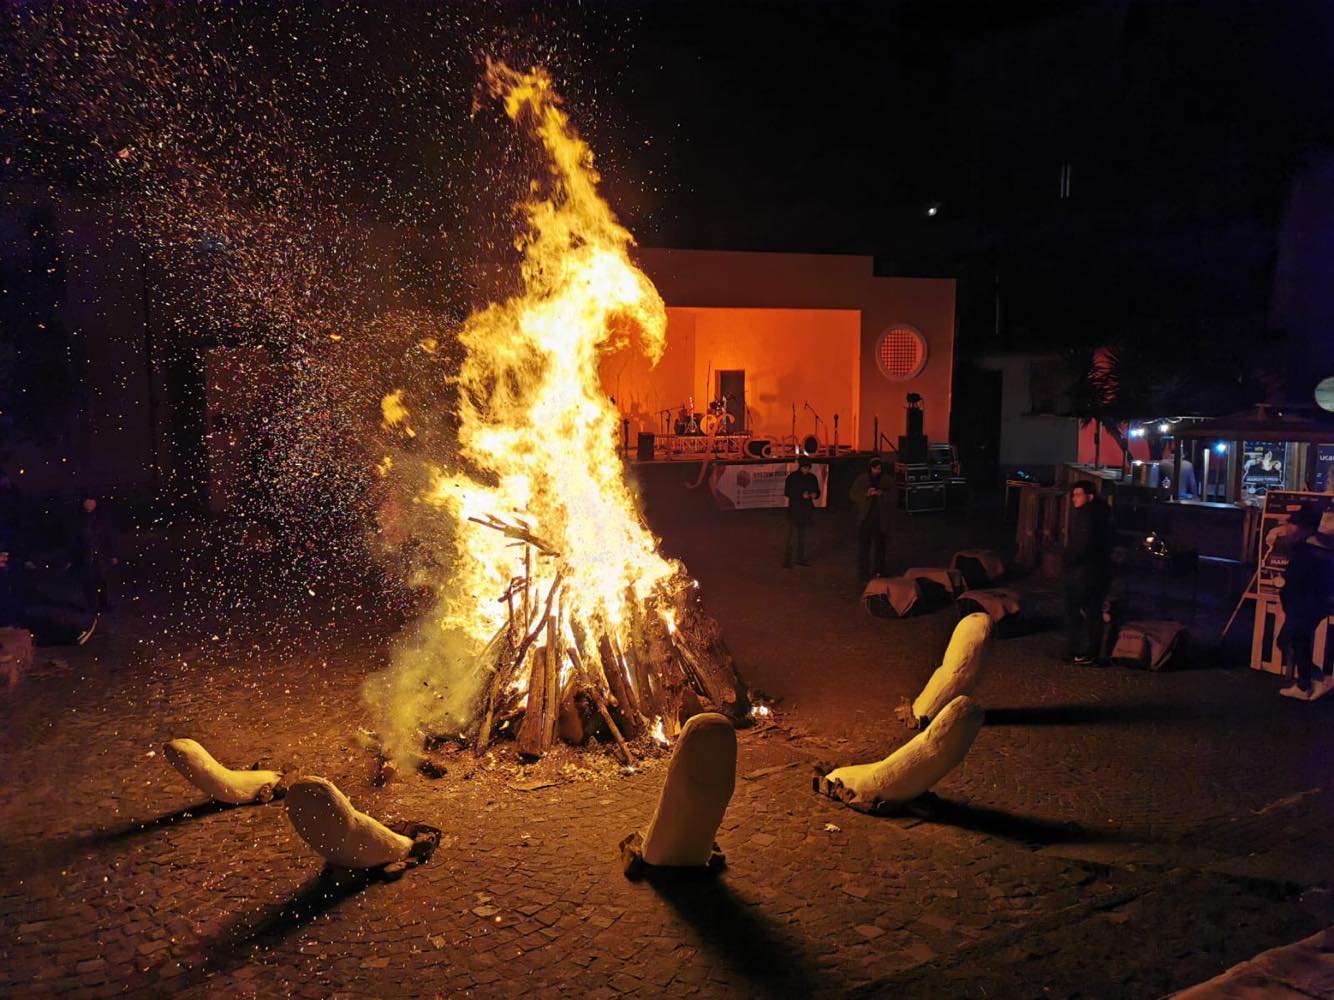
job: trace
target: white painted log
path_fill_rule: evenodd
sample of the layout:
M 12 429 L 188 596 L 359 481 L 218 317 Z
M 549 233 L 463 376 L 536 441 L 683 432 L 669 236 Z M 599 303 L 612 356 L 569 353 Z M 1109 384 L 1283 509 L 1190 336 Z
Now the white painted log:
M 348 868 L 371 868 L 408 860 L 414 841 L 394 832 L 372 817 L 357 810 L 340 790 L 325 778 L 303 775 L 291 784 L 286 797 L 288 816 L 299 836 L 314 850 L 332 864 Z
M 281 785 L 282 773 L 269 770 L 234 770 L 221 765 L 201 744 L 191 739 L 175 739 L 164 744 L 164 758 L 193 785 L 212 799 L 226 804 L 238 804 L 270 801 Z
M 952 700 L 939 714 L 929 727 L 880 762 L 836 768 L 818 780 L 818 790 L 859 810 L 871 812 L 891 811 L 924 794 L 963 760 L 982 726 L 984 717 L 982 706 L 971 698 L 962 695 Z
M 964 617 L 955 627 L 941 666 L 936 669 L 911 707 L 914 719 L 933 719 L 950 701 L 959 696 L 971 694 L 976 688 L 983 670 L 993 630 L 993 623 L 987 614 L 979 612 Z
M 658 804 L 643 840 L 643 861 L 654 866 L 707 866 L 714 851 L 716 834 L 735 787 L 737 745 L 734 725 L 724 715 L 706 712 L 690 718 L 682 729 L 674 749 Z

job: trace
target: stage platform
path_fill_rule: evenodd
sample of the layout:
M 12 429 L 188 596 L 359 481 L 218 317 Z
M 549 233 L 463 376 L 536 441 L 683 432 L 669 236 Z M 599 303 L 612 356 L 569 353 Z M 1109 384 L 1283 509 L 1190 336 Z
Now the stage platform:
M 712 505 L 719 509 L 766 508 L 784 506 L 781 486 L 797 457 L 795 453 L 752 458 L 698 451 L 693 455 L 640 461 L 632 453 L 629 463 L 632 473 L 660 503 L 672 503 L 666 499 L 674 493 L 679 501 L 689 494 L 712 499 Z M 834 454 L 827 450 L 809 456 L 822 489 L 821 508 L 842 509 L 849 506 L 847 494 L 856 476 L 863 472 L 874 452 L 855 451 L 848 447 Z
M 795 439 L 761 441 L 745 433 L 728 435 L 655 435 L 652 439 L 652 458 L 647 458 L 647 448 L 631 449 L 628 453 L 629 459 L 638 464 L 657 462 L 697 462 L 703 459 L 732 462 L 766 463 L 795 461 L 799 454 L 803 454 L 801 443 Z M 869 460 L 871 453 L 854 451 L 851 445 L 827 446 L 823 445 L 809 453 L 813 460 L 827 460 L 861 456 Z
M 627 461 L 639 482 L 678 482 L 709 495 L 720 510 L 786 507 L 783 484 L 799 457 L 809 457 L 822 491 L 817 507 L 838 509 L 850 507 L 848 492 L 857 476 L 864 472 L 877 453 L 844 446 L 836 450 L 824 446 L 808 455 L 792 443 L 772 445 L 767 456 L 751 457 L 733 447 L 724 448 L 722 439 L 683 435 L 678 438 L 707 445 L 711 440 L 716 449 L 688 451 L 669 442 L 662 449 L 654 448 L 654 459 L 640 458 L 637 451 L 629 454 Z M 895 466 L 893 454 L 881 454 L 890 475 L 889 488 L 896 506 L 910 514 L 932 512 L 969 504 L 967 481 L 957 475 L 957 467 Z

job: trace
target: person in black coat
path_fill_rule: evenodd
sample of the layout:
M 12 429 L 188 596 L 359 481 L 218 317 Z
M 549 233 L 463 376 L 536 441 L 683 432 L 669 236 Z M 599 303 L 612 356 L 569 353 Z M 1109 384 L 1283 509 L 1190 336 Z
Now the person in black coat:
M 1307 697 L 1312 691 L 1313 654 L 1314 634 L 1321 620 L 1330 614 L 1331 556 L 1317 530 L 1320 520 L 1320 512 L 1305 506 L 1290 517 L 1289 523 L 1297 529 L 1288 542 L 1288 562 L 1280 592 L 1280 601 L 1284 614 L 1284 623 L 1278 638 L 1278 644 L 1293 668 L 1294 684 L 1281 692 L 1287 696 Z
M 79 581 L 86 609 L 99 615 L 108 609 L 107 580 L 108 557 L 106 551 L 97 499 L 89 497 L 81 500 L 71 534 L 70 557 L 70 569 Z
M 1096 495 L 1091 481 L 1078 481 L 1072 486 L 1068 542 L 1064 556 L 1065 596 L 1065 615 L 1071 654 L 1076 665 L 1090 665 L 1096 662 L 1100 651 L 1103 626 L 1103 605 L 1110 586 L 1112 535 L 1110 514 L 1105 504 Z
M 784 568 L 790 568 L 795 560 L 798 565 L 808 565 L 805 549 L 806 534 L 814 518 L 814 502 L 819 498 L 821 490 L 818 479 L 812 472 L 812 460 L 803 455 L 798 461 L 798 469 L 787 476 L 784 491 L 788 502 L 787 513 L 788 532 L 785 545 Z
M 857 512 L 858 524 L 858 577 L 864 582 L 873 577 L 887 576 L 886 561 L 887 539 L 892 514 L 888 479 L 884 474 L 882 461 L 878 456 L 871 459 L 865 472 L 858 476 L 850 491 L 850 498 Z
M 17 494 L 7 473 L 0 469 L 0 627 L 15 625 L 20 621 L 20 605 L 17 582 L 18 568 L 21 563 L 15 550 L 18 535 L 19 507 Z

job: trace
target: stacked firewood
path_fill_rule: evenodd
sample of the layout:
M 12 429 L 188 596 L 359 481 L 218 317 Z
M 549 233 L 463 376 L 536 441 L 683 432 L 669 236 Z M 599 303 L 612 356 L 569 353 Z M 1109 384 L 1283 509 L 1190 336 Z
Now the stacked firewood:
M 484 649 L 482 665 L 487 677 L 472 742 L 478 754 L 484 753 L 498 733 L 513 733 L 521 754 L 538 758 L 559 739 L 581 745 L 591 737 L 614 742 L 627 764 L 636 762 L 631 743 L 651 734 L 672 742 L 687 719 L 703 711 L 721 712 L 740 724 L 748 718 L 751 705 L 716 621 L 704 611 L 696 587 L 683 587 L 684 597 L 653 599 L 643 605 L 631 600 L 632 618 L 619 632 L 600 621 L 582 621 L 572 617 L 565 599 L 565 577 L 558 571 L 541 592 L 534 584 L 535 564 L 559 565 L 558 553 L 525 527 L 488 518 L 478 522 L 513 537 L 525 547 L 524 571 L 499 599 L 507 604 L 507 623 Z

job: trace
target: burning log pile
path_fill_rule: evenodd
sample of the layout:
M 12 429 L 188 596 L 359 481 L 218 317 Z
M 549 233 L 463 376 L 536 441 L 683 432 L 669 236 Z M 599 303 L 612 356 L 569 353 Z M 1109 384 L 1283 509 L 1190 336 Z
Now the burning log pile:
M 604 388 L 599 364 L 607 353 L 630 345 L 655 364 L 665 351 L 667 318 L 663 299 L 631 258 L 633 239 L 601 197 L 591 149 L 575 133 L 547 74 L 489 64 L 485 88 L 544 154 L 545 164 L 523 206 L 528 225 L 518 241 L 520 281 L 513 295 L 473 312 L 458 329 L 461 365 L 439 371 L 456 402 L 447 422 L 435 420 L 431 386 L 398 388 L 382 399 L 383 429 L 394 437 L 379 468 L 389 487 L 412 491 L 398 509 L 420 512 L 418 535 L 439 551 L 430 580 L 436 601 L 387 673 L 370 686 L 387 758 L 413 757 L 412 734 L 425 731 L 428 744 L 459 734 L 482 754 L 498 735 L 513 735 L 521 754 L 538 758 L 560 740 L 582 745 L 593 736 L 614 744 L 631 764 L 635 740 L 673 741 L 688 717 L 713 710 L 739 722 L 748 717 L 747 697 L 717 625 L 700 606 L 697 586 L 680 563 L 662 555 L 630 488 L 617 447 L 622 418 Z M 422 444 L 449 438 L 444 448 Z
M 603 620 L 581 621 L 573 617 L 565 597 L 566 578 L 559 568 L 542 594 L 535 582 L 536 562 L 560 562 L 559 552 L 524 526 L 490 516 L 470 519 L 519 541 L 524 547 L 525 575 L 515 578 L 500 599 L 506 604 L 507 621 L 484 651 L 483 671 L 489 676 L 472 745 L 481 755 L 500 729 L 513 731 L 521 754 L 538 758 L 559 739 L 580 746 L 592 735 L 614 740 L 627 765 L 636 762 L 629 742 L 647 734 L 662 742 L 673 741 L 688 718 L 712 710 L 742 723 L 750 713 L 747 697 L 717 623 L 704 611 L 695 586 L 689 583 L 670 607 L 665 597 L 641 606 L 627 595 L 633 618 L 619 631 Z

